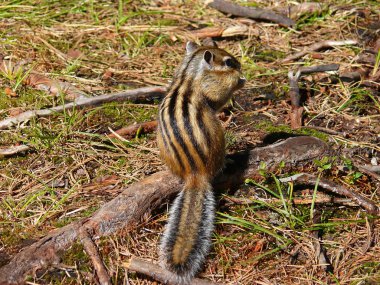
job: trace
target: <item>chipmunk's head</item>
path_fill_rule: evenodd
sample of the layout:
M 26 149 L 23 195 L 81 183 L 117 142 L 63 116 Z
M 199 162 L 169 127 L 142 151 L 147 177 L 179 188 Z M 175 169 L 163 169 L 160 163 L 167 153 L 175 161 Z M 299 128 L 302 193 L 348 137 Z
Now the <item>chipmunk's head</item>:
M 186 46 L 186 57 L 184 62 L 188 64 L 188 68 L 193 79 L 194 87 L 200 89 L 200 94 L 204 96 L 209 104 L 213 109 L 217 110 L 224 106 L 231 97 L 233 92 L 243 87 L 246 80 L 242 75 L 240 62 L 234 57 L 226 51 L 215 46 L 200 46 L 192 42 L 188 42 Z

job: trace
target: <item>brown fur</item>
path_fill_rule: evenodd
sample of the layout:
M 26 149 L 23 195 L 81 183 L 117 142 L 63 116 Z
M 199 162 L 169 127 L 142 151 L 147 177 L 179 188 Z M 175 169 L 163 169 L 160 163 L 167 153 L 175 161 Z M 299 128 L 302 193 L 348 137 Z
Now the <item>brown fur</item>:
M 199 47 L 192 44 L 187 47 L 187 54 L 177 71 L 167 94 L 160 107 L 158 135 L 158 145 L 162 159 L 173 173 L 185 180 L 184 194 L 178 204 L 180 213 L 173 213 L 179 217 L 173 220 L 175 231 L 167 234 L 176 236 L 165 237 L 168 245 L 164 244 L 161 249 L 169 251 L 169 255 L 162 253 L 168 258 L 166 262 L 169 268 L 179 268 L 176 273 L 192 277 L 195 273 L 196 268 L 188 273 L 182 271 L 189 267 L 188 260 L 196 247 L 197 239 L 204 214 L 205 200 L 209 195 L 204 191 L 210 191 L 210 182 L 221 169 L 223 165 L 225 153 L 225 143 L 223 129 L 215 113 L 226 104 L 234 91 L 242 87 L 244 81 L 241 77 L 240 63 L 232 56 L 225 51 L 216 47 Z

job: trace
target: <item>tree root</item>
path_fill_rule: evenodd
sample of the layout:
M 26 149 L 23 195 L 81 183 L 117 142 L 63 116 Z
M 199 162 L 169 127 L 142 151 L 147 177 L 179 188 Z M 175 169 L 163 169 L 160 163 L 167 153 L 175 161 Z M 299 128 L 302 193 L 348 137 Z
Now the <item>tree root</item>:
M 133 256 L 128 263 L 124 263 L 124 265 L 128 270 L 137 272 L 153 278 L 154 279 L 168 285 L 179 285 L 178 280 L 175 275 L 169 271 L 161 267 L 160 266 Z M 195 278 L 191 281 L 191 285 L 222 285 L 221 283 L 217 283 L 208 281 L 204 279 Z
M 167 171 L 160 171 L 128 187 L 118 196 L 104 205 L 90 217 L 70 224 L 54 231 L 45 237 L 24 249 L 13 257 L 11 261 L 0 269 L 0 284 L 17 284 L 23 282 L 26 275 L 59 263 L 61 254 L 71 246 L 80 236 L 81 231 L 86 231 L 100 237 L 114 233 L 118 230 L 124 228 L 131 230 L 138 224 L 143 216 L 162 205 L 181 189 L 181 181 Z M 296 168 L 327 155 L 328 149 L 324 142 L 316 138 L 300 136 L 288 139 L 278 143 L 244 152 L 234 154 L 226 157 L 234 163 L 229 163 L 223 173 L 216 178 L 213 184 L 216 190 L 227 189 L 240 185 L 246 178 L 259 177 L 260 162 L 266 163 L 268 171 L 273 171 L 278 167 L 279 163 L 285 161 L 290 170 Z

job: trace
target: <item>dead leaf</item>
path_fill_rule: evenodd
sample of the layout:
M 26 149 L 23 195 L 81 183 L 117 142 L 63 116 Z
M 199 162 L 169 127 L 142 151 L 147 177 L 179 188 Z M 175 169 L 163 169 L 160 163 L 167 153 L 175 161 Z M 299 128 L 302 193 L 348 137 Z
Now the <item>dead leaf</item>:
M 108 80 L 113 76 L 113 72 L 109 70 L 106 70 L 103 75 L 102 78 L 104 80 Z
M 68 58 L 73 59 L 77 59 L 83 56 L 82 52 L 78 50 L 74 49 L 70 49 L 67 53 Z
M 7 96 L 10 97 L 16 97 L 18 96 L 15 91 L 14 91 L 10 88 L 9 87 L 5 87 L 4 91 Z
M 323 59 L 323 56 L 319 53 L 314 53 L 310 56 L 314 59 Z
M 9 111 L 8 112 L 10 117 L 13 117 L 18 115 L 22 113 L 23 111 L 24 113 L 24 109 L 19 107 L 17 108 L 18 107 L 9 109 Z

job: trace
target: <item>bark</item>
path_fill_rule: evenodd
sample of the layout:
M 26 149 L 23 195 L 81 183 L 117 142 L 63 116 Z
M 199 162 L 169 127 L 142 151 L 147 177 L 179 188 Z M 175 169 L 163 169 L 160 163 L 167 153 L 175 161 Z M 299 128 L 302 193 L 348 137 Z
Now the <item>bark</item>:
M 169 271 L 157 265 L 141 259 L 139 258 L 133 257 L 129 262 L 124 265 L 129 270 L 144 274 L 151 277 L 156 280 L 168 285 L 179 285 L 178 278 Z M 191 285 L 224 285 L 221 283 L 217 283 L 208 281 L 204 279 L 195 278 L 191 281 Z
M 35 117 L 44 117 L 52 115 L 52 114 L 67 111 L 78 108 L 90 107 L 100 105 L 106 103 L 118 101 L 127 101 L 138 102 L 150 100 L 163 97 L 167 89 L 157 86 L 152 87 L 147 87 L 115 93 L 107 94 L 89 98 L 85 98 L 81 97 L 70 103 L 46 109 L 36 110 L 32 110 L 24 112 L 16 116 L 5 119 L 0 122 L 0 130 L 7 129 L 15 125 L 18 125 Z

